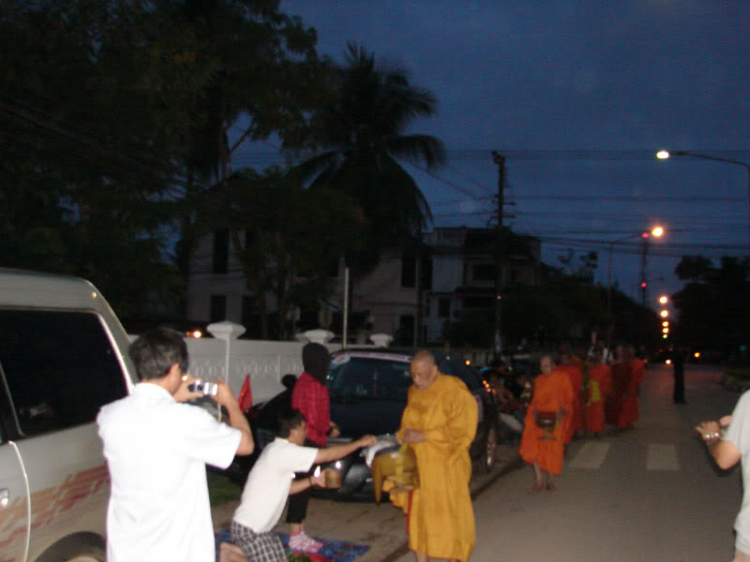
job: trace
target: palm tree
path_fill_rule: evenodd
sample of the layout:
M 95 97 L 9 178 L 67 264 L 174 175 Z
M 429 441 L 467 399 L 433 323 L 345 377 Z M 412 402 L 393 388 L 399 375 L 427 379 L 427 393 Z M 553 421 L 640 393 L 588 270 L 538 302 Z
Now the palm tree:
M 310 184 L 310 188 L 328 187 L 345 192 L 358 202 L 369 224 L 368 235 L 374 251 L 398 240 L 419 238 L 420 232 L 432 219 L 428 204 L 417 184 L 398 160 L 425 164 L 430 168 L 444 161 L 444 147 L 438 139 L 429 135 L 405 134 L 406 129 L 415 118 L 436 115 L 437 102 L 433 93 L 410 84 L 406 71 L 400 67 L 376 65 L 374 56 L 358 45 L 349 43 L 346 55 L 346 64 L 339 72 L 333 102 L 328 105 L 312 120 L 312 142 L 324 151 L 298 165 L 297 170 Z

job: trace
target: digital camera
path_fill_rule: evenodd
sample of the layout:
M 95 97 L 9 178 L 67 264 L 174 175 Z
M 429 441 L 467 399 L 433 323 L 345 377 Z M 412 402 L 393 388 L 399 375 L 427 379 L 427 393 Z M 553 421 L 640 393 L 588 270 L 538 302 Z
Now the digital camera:
M 189 385 L 188 388 L 191 392 L 197 392 L 201 393 L 205 396 L 216 396 L 218 391 L 218 384 L 200 380 Z

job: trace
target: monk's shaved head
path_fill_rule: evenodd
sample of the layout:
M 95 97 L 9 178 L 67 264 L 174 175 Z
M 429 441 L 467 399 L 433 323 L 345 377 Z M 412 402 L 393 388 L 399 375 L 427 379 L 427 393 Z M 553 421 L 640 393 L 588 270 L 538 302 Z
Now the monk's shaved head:
M 555 366 L 555 362 L 553 356 L 549 354 L 544 354 L 540 359 L 540 367 L 542 374 L 550 374 L 554 370 Z
M 426 350 L 419 350 L 413 357 L 412 362 L 420 362 L 424 361 L 431 365 L 435 365 L 435 360 L 434 356 L 430 351 Z
M 416 388 L 420 390 L 425 390 L 431 386 L 437 378 L 438 371 L 433 354 L 426 350 L 420 350 L 413 357 L 410 366 L 410 371 L 413 383 Z

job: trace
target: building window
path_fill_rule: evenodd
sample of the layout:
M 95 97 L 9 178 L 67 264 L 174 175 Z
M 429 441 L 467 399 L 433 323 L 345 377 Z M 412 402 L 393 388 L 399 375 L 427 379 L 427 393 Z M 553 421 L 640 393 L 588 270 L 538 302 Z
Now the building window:
M 330 260 L 329 265 L 328 272 L 329 270 L 329 276 L 333 278 L 338 278 L 339 276 L 340 263 L 340 259 L 341 258 L 337 257 Z
M 401 286 L 405 288 L 414 288 L 416 285 L 416 253 L 413 251 L 405 251 L 402 257 L 401 280 Z
M 211 295 L 210 300 L 210 322 L 220 322 L 226 319 L 226 295 Z
M 475 264 L 472 269 L 473 275 L 473 280 L 478 281 L 495 281 L 496 272 L 496 268 L 494 264 L 488 263 L 482 263 L 480 264 Z
M 490 308 L 493 304 L 494 300 L 490 297 L 468 297 L 463 299 L 463 304 L 464 308 L 469 309 L 477 309 Z
M 438 318 L 450 318 L 451 302 L 451 298 L 440 298 L 438 302 Z
M 253 324 L 255 320 L 255 300 L 254 296 L 246 295 L 242 299 L 242 325 L 247 328 Z
M 433 261 L 431 256 L 427 255 L 421 258 L 420 263 L 420 289 L 432 290 L 433 266 Z
M 399 323 L 398 340 L 401 345 L 411 345 L 414 339 L 415 321 L 415 317 L 412 315 L 401 315 Z
M 228 273 L 229 250 L 229 231 L 226 229 L 219 229 L 214 232 L 213 239 L 212 272 L 215 274 L 224 274 Z
M 405 288 L 412 288 L 416 287 L 417 267 L 417 253 L 413 250 L 408 250 L 404 252 L 402 259 L 401 286 Z M 431 256 L 422 254 L 419 259 L 419 280 L 421 289 L 432 289 L 433 264 Z

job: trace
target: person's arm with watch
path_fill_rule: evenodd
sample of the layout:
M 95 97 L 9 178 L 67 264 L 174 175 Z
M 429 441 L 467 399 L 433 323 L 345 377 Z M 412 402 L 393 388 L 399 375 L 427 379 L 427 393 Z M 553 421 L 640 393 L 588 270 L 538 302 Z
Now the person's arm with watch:
M 741 452 L 733 442 L 722 439 L 722 429 L 728 427 L 731 422 L 731 416 L 724 416 L 718 421 L 705 421 L 701 423 L 695 428 L 707 446 L 710 454 L 714 459 L 720 468 L 726 470 L 736 465 L 741 459 Z

